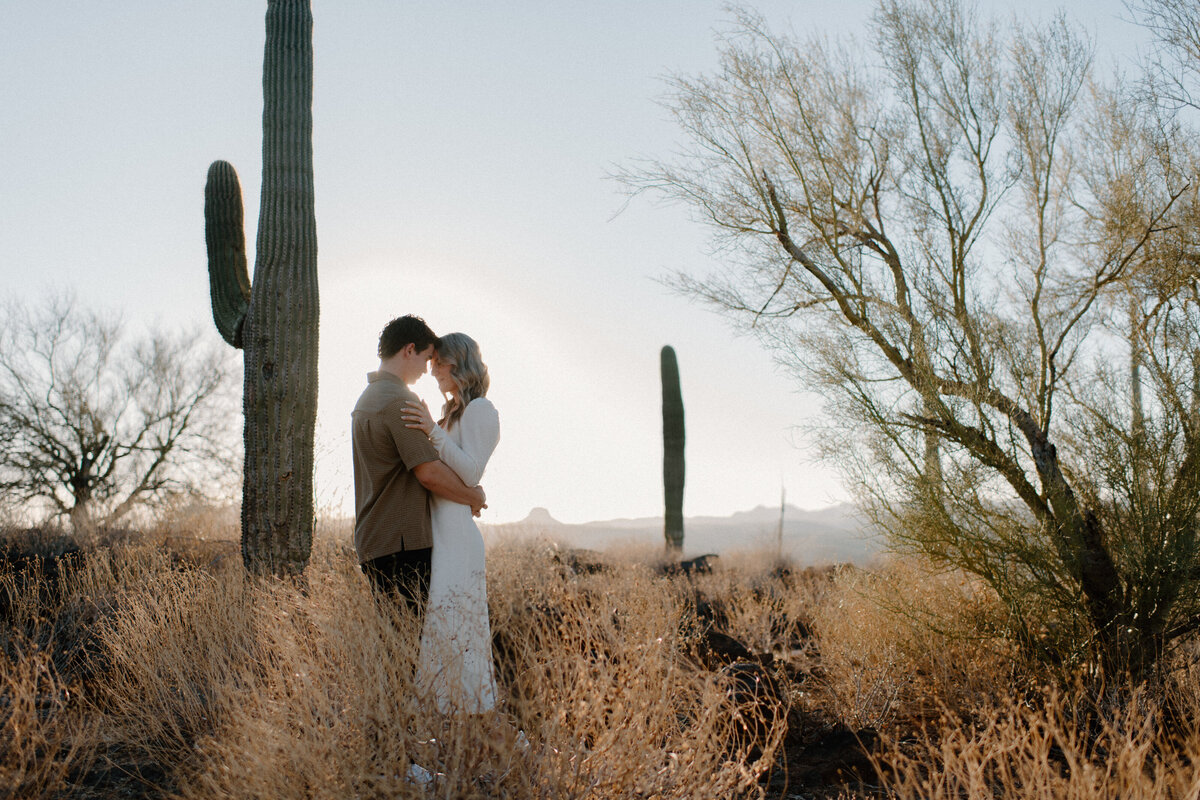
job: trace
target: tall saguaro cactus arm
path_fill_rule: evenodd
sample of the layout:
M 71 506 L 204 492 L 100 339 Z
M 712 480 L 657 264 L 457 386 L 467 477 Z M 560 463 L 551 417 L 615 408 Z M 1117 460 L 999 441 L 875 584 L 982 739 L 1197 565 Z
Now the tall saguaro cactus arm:
M 242 333 L 251 295 L 245 244 L 242 192 L 237 174 L 232 165 L 224 161 L 216 161 L 209 168 L 205 191 L 205 227 L 213 318 L 217 328 L 224 340 L 235 348 L 242 348 Z
M 313 487 L 313 452 L 317 396 L 317 367 L 319 306 L 312 141 L 312 108 L 313 68 L 311 0 L 268 0 L 263 76 L 263 176 L 253 283 L 247 276 L 241 191 L 233 166 L 218 160 L 209 168 L 205 207 L 213 319 L 225 340 L 244 351 L 244 435 L 245 453 L 242 507 L 242 550 L 244 563 L 250 571 L 292 575 L 303 570 L 310 556 L 314 518 Z
M 661 353 L 662 403 L 664 452 L 663 461 L 664 496 L 665 500 L 664 531 L 667 549 L 681 550 L 684 534 L 682 505 L 685 471 L 684 450 L 685 438 L 684 415 L 677 358 L 672 346 L 663 346 Z

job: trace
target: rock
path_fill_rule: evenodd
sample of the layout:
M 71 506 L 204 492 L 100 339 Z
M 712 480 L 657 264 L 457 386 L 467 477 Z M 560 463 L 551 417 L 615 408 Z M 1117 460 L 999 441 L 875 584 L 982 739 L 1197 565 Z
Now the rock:
M 789 780 L 796 786 L 830 786 L 872 781 L 877 776 L 871 760 L 871 751 L 877 746 L 879 739 L 877 732 L 870 728 L 854 731 L 844 726 L 839 725 L 833 728 L 817 731 L 804 743 L 789 743 L 786 754 Z
M 726 680 L 727 695 L 732 702 L 733 715 L 730 747 L 733 753 L 741 752 L 753 759 L 761 752 L 771 733 L 779 725 L 787 726 L 787 711 L 785 697 L 774 677 L 761 663 L 740 661 L 722 667 L 718 674 Z
M 747 662 L 752 662 L 757 660 L 753 652 L 742 643 L 734 637 L 722 631 L 710 627 L 705 629 L 697 645 L 697 655 L 705 666 L 712 671 L 717 671 L 723 667 L 740 661 Z
M 588 575 L 602 573 L 611 571 L 611 566 L 605 562 L 601 554 L 593 550 L 579 549 L 556 549 L 552 557 L 553 561 L 563 566 L 571 573 L 577 575 Z
M 712 572 L 712 562 L 719 558 L 718 554 L 708 553 L 696 557 L 692 559 L 666 563 L 659 566 L 657 570 L 660 575 L 678 575 L 707 574 Z

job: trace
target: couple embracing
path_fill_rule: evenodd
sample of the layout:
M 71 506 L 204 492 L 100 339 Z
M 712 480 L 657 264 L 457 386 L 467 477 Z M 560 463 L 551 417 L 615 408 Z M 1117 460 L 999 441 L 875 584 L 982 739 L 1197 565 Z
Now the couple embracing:
M 484 542 L 473 518 L 486 506 L 486 497 L 478 482 L 499 439 L 498 413 L 486 396 L 490 381 L 476 341 L 459 332 L 438 338 L 421 318 L 409 315 L 389 321 L 379 338 L 380 369 L 372 374 L 351 415 L 356 505 L 355 545 L 362 568 L 375 590 L 387 594 L 395 592 L 423 622 L 416 678 L 417 689 L 435 700 L 439 711 L 479 714 L 492 710 L 496 704 L 486 586 Z M 438 422 L 410 387 L 429 367 L 446 401 Z

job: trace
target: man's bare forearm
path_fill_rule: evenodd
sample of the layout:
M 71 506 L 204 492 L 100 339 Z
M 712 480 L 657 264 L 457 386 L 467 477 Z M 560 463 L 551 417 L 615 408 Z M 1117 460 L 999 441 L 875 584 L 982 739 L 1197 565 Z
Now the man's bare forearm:
M 468 487 L 451 468 L 439 460 L 418 465 L 414 470 L 417 479 L 428 491 L 449 501 L 469 506 L 474 510 L 484 505 L 486 498 L 481 487 Z

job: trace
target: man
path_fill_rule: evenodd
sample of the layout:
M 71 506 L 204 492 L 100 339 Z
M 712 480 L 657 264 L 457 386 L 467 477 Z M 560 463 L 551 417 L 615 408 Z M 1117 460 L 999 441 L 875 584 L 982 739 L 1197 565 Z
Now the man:
M 476 516 L 485 505 L 485 494 L 479 486 L 469 487 L 438 456 L 436 449 L 421 430 L 407 427 L 403 415 L 406 401 L 419 399 L 409 387 L 425 373 L 433 352 L 436 336 L 421 318 L 410 315 L 391 320 L 379 335 L 379 370 L 368 374 L 368 383 L 351 414 L 356 506 L 355 545 L 362 569 L 377 591 L 398 591 L 409 608 L 420 615 L 427 597 L 433 547 L 428 492 L 471 507 Z

